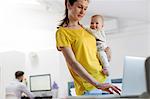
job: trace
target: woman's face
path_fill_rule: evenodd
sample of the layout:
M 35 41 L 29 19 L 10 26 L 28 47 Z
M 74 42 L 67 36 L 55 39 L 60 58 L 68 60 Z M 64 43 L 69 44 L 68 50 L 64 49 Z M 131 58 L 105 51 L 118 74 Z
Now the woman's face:
M 85 14 L 88 7 L 89 2 L 87 1 L 89 0 L 77 0 L 76 3 L 75 1 L 73 5 L 68 4 L 68 14 L 69 18 L 74 19 L 72 20 L 78 21 L 82 19 Z

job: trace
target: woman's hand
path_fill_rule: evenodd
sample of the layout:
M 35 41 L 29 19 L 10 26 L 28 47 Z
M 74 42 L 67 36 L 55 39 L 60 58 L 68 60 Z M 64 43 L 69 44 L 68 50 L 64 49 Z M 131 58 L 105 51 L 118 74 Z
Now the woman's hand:
M 102 84 L 98 83 L 96 87 L 96 88 L 110 93 L 110 94 L 114 94 L 114 92 L 115 92 L 120 95 L 121 89 L 118 88 L 118 87 L 108 83 L 102 83 L 104 84 L 100 83 Z
M 103 50 L 106 52 L 109 63 L 111 59 L 111 52 L 110 47 L 107 47 Z

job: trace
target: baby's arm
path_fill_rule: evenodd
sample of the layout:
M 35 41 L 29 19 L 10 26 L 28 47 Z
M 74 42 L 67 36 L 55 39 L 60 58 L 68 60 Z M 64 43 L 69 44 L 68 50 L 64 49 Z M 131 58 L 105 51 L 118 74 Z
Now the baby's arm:
M 103 74 L 105 74 L 106 76 L 109 76 L 109 70 L 108 70 L 108 67 L 104 65 L 104 62 L 103 62 L 104 60 L 101 59 L 100 54 L 99 52 L 97 52 L 97 57 L 101 65 L 102 65 L 102 72 L 103 72 Z M 105 55 L 106 55 L 106 54 Z M 107 56 L 106 57 L 107 57 Z

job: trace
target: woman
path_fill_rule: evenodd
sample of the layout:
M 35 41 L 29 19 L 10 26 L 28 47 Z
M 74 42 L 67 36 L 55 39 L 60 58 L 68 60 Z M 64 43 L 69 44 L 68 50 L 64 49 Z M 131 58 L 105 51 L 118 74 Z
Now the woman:
M 62 52 L 65 58 L 70 72 L 74 80 L 75 88 L 77 96 L 78 95 L 87 95 L 85 94 L 91 92 L 94 90 L 100 89 L 107 92 L 112 93 L 114 91 L 119 94 L 120 94 L 120 89 L 115 86 L 112 85 L 104 82 L 106 78 L 106 77 L 102 72 L 102 67 L 99 62 L 96 53 L 97 53 L 96 46 L 96 42 L 95 38 L 86 31 L 79 22 L 83 17 L 85 14 L 88 7 L 89 1 L 90 0 L 65 0 L 65 4 L 66 8 L 65 15 L 66 15 L 57 31 L 56 34 L 57 49 Z

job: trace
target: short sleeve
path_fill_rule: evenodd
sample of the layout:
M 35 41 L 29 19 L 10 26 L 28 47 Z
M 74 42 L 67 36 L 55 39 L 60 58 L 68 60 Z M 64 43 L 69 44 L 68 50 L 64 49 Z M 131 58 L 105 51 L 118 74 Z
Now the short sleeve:
M 58 29 L 56 32 L 56 46 L 59 52 L 60 50 L 61 52 L 61 48 L 64 47 L 71 47 L 70 41 L 66 31 L 62 30 L 63 29 Z

